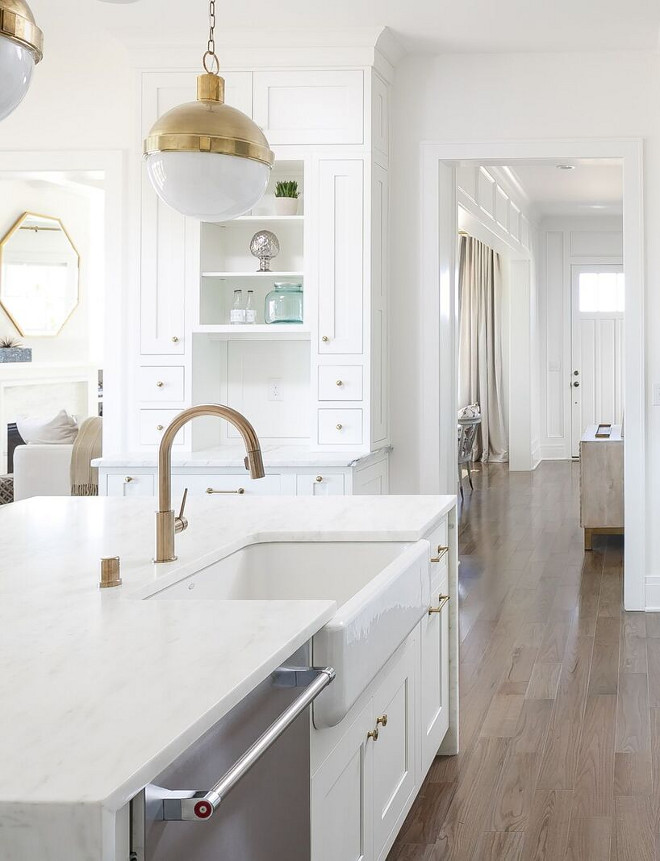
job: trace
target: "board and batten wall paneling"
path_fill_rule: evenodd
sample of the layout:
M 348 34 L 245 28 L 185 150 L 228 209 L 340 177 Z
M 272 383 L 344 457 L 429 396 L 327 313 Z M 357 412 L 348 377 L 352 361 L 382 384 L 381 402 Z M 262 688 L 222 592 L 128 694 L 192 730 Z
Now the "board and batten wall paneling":
M 571 457 L 571 381 L 572 367 L 571 266 L 623 263 L 623 234 L 621 217 L 608 215 L 570 218 L 553 217 L 544 219 L 540 226 L 539 275 L 541 328 L 541 459 L 567 459 Z

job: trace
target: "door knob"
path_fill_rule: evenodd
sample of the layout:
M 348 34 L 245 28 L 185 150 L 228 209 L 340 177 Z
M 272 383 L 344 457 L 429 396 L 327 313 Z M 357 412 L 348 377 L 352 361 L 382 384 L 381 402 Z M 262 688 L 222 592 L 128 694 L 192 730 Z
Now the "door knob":
M 576 382 L 573 382 L 573 387 L 579 387 L 580 383 L 578 381 L 574 381 Z

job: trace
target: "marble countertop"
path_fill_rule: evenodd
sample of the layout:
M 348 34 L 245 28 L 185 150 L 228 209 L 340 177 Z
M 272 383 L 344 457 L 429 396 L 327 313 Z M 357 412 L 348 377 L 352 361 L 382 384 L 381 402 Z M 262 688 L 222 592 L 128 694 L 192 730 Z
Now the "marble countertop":
M 312 450 L 306 446 L 285 446 L 263 444 L 262 449 L 264 464 L 267 469 L 283 467 L 338 467 L 345 468 L 355 465 L 357 461 L 364 463 L 391 450 L 391 446 L 373 453 L 350 450 L 338 452 L 321 452 Z M 236 444 L 212 448 L 191 452 L 172 452 L 172 468 L 198 468 L 211 467 L 244 469 L 245 450 L 243 444 Z M 146 451 L 104 456 L 93 461 L 93 465 L 105 468 L 155 468 L 157 463 L 157 451 Z
M 326 623 L 336 608 L 332 601 L 138 601 L 163 584 L 214 562 L 249 542 L 269 540 L 419 540 L 456 503 L 453 496 L 192 498 L 188 503 L 189 530 L 177 536 L 177 562 L 153 565 L 154 500 L 133 498 L 37 498 L 0 507 L 0 676 L 2 687 L 0 718 L 0 807 L 18 816 L 22 805 L 97 805 L 115 811 L 213 725 L 286 658 Z M 123 585 L 118 589 L 98 590 L 101 556 L 120 555 Z

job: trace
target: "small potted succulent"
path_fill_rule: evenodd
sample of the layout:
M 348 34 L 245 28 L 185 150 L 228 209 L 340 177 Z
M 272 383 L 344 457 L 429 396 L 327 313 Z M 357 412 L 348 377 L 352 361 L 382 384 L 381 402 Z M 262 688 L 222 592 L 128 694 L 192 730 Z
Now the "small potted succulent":
M 288 181 L 280 181 L 276 183 L 275 198 L 275 206 L 276 214 L 282 216 L 291 216 L 297 214 L 298 206 L 298 183 L 294 180 Z
M 32 349 L 24 347 L 18 339 L 10 336 L 0 336 L 0 363 L 32 362 Z

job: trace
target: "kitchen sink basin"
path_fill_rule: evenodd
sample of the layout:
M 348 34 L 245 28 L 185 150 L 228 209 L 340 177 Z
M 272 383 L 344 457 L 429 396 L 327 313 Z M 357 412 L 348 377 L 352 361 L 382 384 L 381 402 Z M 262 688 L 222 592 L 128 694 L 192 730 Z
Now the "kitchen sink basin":
M 316 666 L 333 666 L 337 674 L 335 682 L 322 693 L 314 704 L 314 722 L 317 727 L 336 725 L 342 719 L 359 696 L 428 609 L 430 597 L 430 585 L 428 569 L 429 545 L 425 540 L 414 543 L 394 542 L 268 542 L 251 544 L 151 595 L 149 600 L 307 600 L 324 599 L 336 601 L 337 610 L 332 619 L 314 636 L 312 645 L 313 661 Z

